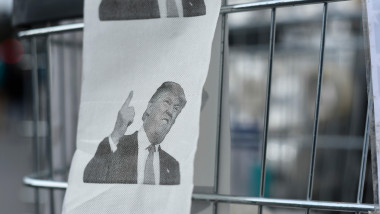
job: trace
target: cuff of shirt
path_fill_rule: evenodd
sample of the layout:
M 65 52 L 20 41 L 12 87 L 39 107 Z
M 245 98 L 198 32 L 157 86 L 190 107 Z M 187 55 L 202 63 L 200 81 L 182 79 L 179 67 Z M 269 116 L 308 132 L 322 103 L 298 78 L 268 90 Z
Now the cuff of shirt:
M 109 138 L 109 141 L 110 147 L 113 153 L 114 152 L 117 150 L 117 146 L 116 145 L 113 141 L 111 137 L 112 136 L 107 137 Z

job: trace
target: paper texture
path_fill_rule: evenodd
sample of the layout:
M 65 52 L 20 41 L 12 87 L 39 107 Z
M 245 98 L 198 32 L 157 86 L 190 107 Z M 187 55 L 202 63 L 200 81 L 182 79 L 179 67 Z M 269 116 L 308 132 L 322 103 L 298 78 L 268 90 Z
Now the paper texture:
M 372 88 L 374 107 L 374 113 L 376 138 L 377 168 L 378 166 L 377 172 L 380 172 L 380 159 L 379 161 L 380 155 L 380 38 L 380 1 L 376 0 L 366 0 L 367 5 L 368 23 L 369 42 L 370 48 L 369 46 L 370 51 L 371 61 L 371 72 Z M 376 190 L 378 194 L 380 191 L 379 189 Z M 377 187 L 378 188 L 380 187 L 378 184 Z
M 193 186 L 193 166 L 198 137 L 202 90 L 208 71 L 212 41 L 220 8 L 220 0 L 86 0 L 85 4 L 84 61 L 84 69 L 76 151 L 73 158 L 69 178 L 69 186 L 67 190 L 62 212 L 68 214 L 127 213 L 189 213 Z

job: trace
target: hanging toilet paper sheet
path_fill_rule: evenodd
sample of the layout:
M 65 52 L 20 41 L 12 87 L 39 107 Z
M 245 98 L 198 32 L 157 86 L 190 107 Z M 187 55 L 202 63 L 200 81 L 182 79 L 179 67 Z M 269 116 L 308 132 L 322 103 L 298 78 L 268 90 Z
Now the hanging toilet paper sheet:
M 119 214 L 124 213 L 141 214 L 169 214 L 190 213 L 191 198 L 193 187 L 193 166 L 198 137 L 202 89 L 208 72 L 212 41 L 220 8 L 220 0 L 85 0 L 84 69 L 77 139 L 77 149 L 73 158 L 69 176 L 69 183 L 63 207 L 63 214 Z

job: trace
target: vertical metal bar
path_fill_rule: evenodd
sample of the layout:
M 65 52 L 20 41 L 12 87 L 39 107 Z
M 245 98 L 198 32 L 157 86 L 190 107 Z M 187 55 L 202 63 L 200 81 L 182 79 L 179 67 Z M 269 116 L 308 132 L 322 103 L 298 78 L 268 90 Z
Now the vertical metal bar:
M 266 153 L 267 147 L 268 131 L 270 107 L 271 89 L 272 78 L 273 64 L 273 59 L 275 43 L 276 29 L 276 8 L 272 8 L 271 13 L 270 39 L 269 48 L 268 71 L 267 84 L 266 99 L 265 110 L 264 127 L 262 147 L 261 162 L 261 167 L 260 188 L 259 197 L 264 197 L 265 187 L 265 183 L 266 161 Z M 260 214 L 262 213 L 262 206 L 260 205 L 258 209 Z
M 58 49 L 58 51 L 56 59 L 60 59 L 58 61 L 57 72 L 56 72 L 59 77 L 59 93 L 60 101 L 59 99 L 60 105 L 60 136 L 62 156 L 62 160 L 64 165 L 63 168 L 64 175 L 67 176 L 68 172 L 67 167 L 67 147 L 66 126 L 67 126 L 66 113 L 67 109 L 65 105 L 66 90 L 65 85 L 66 81 L 65 80 L 65 50 L 65 46 L 66 44 L 64 35 L 59 35 L 59 37 L 54 38 L 58 41 L 56 44 L 56 49 Z
M 368 155 L 369 143 L 369 125 L 370 117 L 369 119 L 372 104 L 371 99 L 369 99 L 368 103 L 366 119 L 365 129 L 363 146 L 362 153 L 361 166 L 359 179 L 358 188 L 357 199 L 357 203 L 360 204 L 362 203 L 364 188 L 366 172 L 366 168 Z M 356 212 L 358 214 L 362 212 Z
M 38 74 L 38 64 L 37 59 L 38 61 L 37 52 L 37 42 L 35 37 L 34 36 L 31 40 L 32 66 L 32 81 L 33 113 L 33 167 L 34 173 L 39 174 L 40 169 L 39 166 L 39 97 Z M 39 189 L 35 187 L 34 195 L 35 193 L 35 212 L 36 214 L 40 213 L 39 204 L 40 204 Z
M 218 128 L 216 140 L 216 158 L 215 162 L 214 183 L 214 193 L 218 195 L 219 187 L 219 182 L 220 160 L 220 145 L 222 130 L 222 125 L 221 120 L 222 116 L 223 94 L 224 72 L 225 60 L 225 36 L 226 32 L 227 14 L 221 14 L 221 38 L 220 59 L 220 63 L 219 68 L 220 72 L 219 79 L 219 83 L 220 89 L 219 87 L 218 101 L 219 107 L 218 105 L 217 126 Z M 213 207 L 213 213 L 216 214 L 217 212 L 217 202 L 214 202 Z M 222 6 L 226 5 L 227 1 L 226 0 L 222 0 Z
M 51 51 L 51 44 L 50 35 L 47 35 L 46 40 L 46 56 L 47 60 L 46 73 L 46 101 L 47 129 L 47 155 L 49 171 L 49 178 L 53 180 L 54 174 L 53 163 L 52 152 L 53 154 L 52 147 L 52 134 L 51 130 L 52 126 L 51 119 L 51 63 L 50 65 L 51 59 L 50 55 Z M 54 192 L 54 191 L 55 190 L 51 189 L 49 190 L 50 200 L 50 208 L 51 214 L 55 213 Z
M 364 188 L 365 178 L 366 168 L 368 153 L 368 145 L 369 139 L 368 141 L 369 129 L 369 121 L 370 107 L 369 105 L 367 112 L 366 120 L 365 131 L 363 147 L 362 153 L 361 168 L 359 180 L 358 191 L 357 199 L 357 203 L 362 203 Z
M 311 152 L 311 156 L 309 172 L 309 176 L 307 192 L 307 200 L 311 200 L 312 196 L 312 192 L 314 176 L 314 172 L 316 155 L 316 149 L 318 130 L 319 115 L 320 103 L 321 90 L 323 77 L 323 72 L 324 54 L 325 44 L 326 28 L 327 16 L 328 4 L 324 2 L 323 10 L 322 27 L 320 47 L 319 65 L 318 76 L 317 88 L 316 97 L 315 110 L 314 121 L 313 138 L 313 142 Z M 310 213 L 310 208 L 309 210 L 308 208 L 306 213 Z

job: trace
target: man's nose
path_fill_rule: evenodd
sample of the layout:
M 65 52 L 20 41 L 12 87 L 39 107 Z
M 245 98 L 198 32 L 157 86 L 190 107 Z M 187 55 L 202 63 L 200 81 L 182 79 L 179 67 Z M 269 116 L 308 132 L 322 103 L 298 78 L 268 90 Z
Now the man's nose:
M 167 110 L 168 111 L 166 111 L 168 115 L 172 118 L 174 113 L 174 106 L 170 106 Z

